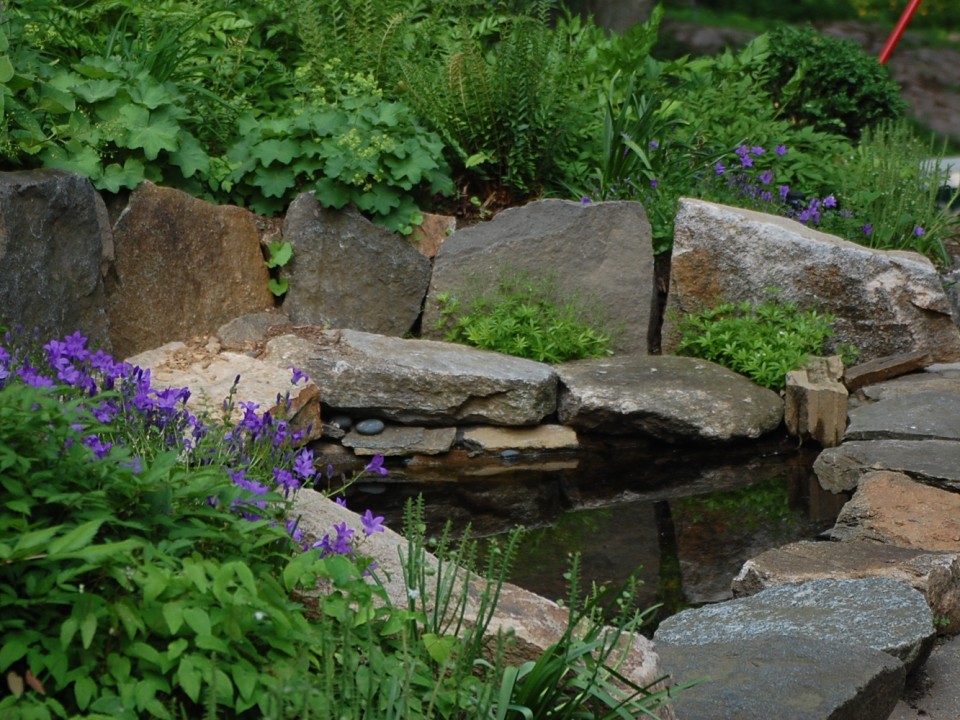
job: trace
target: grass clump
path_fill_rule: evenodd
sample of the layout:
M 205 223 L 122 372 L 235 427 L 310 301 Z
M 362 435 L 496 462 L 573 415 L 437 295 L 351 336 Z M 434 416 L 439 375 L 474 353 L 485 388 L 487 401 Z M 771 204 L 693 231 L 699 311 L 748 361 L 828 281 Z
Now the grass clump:
M 768 302 L 757 305 L 747 301 L 736 303 L 725 303 L 689 316 L 680 325 L 681 339 L 677 348 L 677 354 L 701 358 L 724 366 L 746 376 L 757 384 L 770 389 L 779 390 L 785 388 L 785 377 L 788 372 L 803 366 L 809 356 L 823 354 L 825 343 L 833 334 L 831 326 L 835 317 L 815 310 L 802 311 L 793 303 Z M 853 351 L 846 349 L 848 358 Z
M 610 334 L 597 328 L 576 298 L 559 304 L 553 281 L 521 276 L 502 280 L 491 295 L 481 295 L 464 304 L 447 292 L 437 295 L 441 316 L 437 323 L 437 329 L 445 329 L 445 340 L 547 363 L 557 363 L 612 354 Z

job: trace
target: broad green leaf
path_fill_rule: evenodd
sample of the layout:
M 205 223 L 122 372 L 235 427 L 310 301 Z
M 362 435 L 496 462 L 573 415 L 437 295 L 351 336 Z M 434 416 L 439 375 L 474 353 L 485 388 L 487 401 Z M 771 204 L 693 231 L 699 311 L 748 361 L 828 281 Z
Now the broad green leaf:
M 189 133 L 181 132 L 178 137 L 179 147 L 174 151 L 170 152 L 170 159 L 173 164 L 180 168 L 184 176 L 188 178 L 199 172 L 204 175 L 208 174 L 210 169 L 210 157 L 197 139 Z
M 201 608 L 187 608 L 183 610 L 183 618 L 191 629 L 198 635 L 211 635 L 211 625 L 209 616 L 206 611 Z
M 8 637 L 4 639 L 2 647 L 0 647 L 0 672 L 6 671 L 13 663 L 21 659 L 27 654 L 28 648 L 27 643 L 21 639 L 16 637 Z
M 441 665 L 449 661 L 456 644 L 456 638 L 452 636 L 440 636 L 430 633 L 425 633 L 422 637 L 423 644 L 428 653 L 434 661 Z
M 122 84 L 119 80 L 101 78 L 86 81 L 77 85 L 74 89 L 75 94 L 76 94 L 89 103 L 96 103 L 108 98 L 114 97 L 122 86 Z
M 285 294 L 289 288 L 289 281 L 285 278 L 275 279 L 271 278 L 268 282 L 268 288 L 274 296 L 279 297 Z
M 257 144 L 252 150 L 253 156 L 260 160 L 264 167 L 268 167 L 274 162 L 278 162 L 286 165 L 290 163 L 292 159 L 298 155 L 300 149 L 299 145 L 296 141 L 289 139 L 268 139 Z
M 84 649 L 89 649 L 96 632 L 98 621 L 95 613 L 89 612 L 83 619 L 80 624 L 81 641 Z
M 144 106 L 127 105 L 120 110 L 120 115 L 127 124 L 128 132 L 126 143 L 129 148 L 143 148 L 145 159 L 155 161 L 161 150 L 175 150 L 179 147 L 177 138 L 180 128 L 176 121 L 164 114 L 159 112 L 150 113 Z
M 0 58 L 0 83 L 7 83 L 14 75 L 14 68 L 8 56 L 2 55 Z M 0 49 L 1 52 L 4 49 Z
M 164 618 L 171 633 L 175 635 L 178 632 L 184 621 L 182 602 L 176 601 L 163 604 L 162 613 Z
M 41 548 L 46 552 L 46 547 L 50 541 L 64 526 L 62 525 L 57 525 L 43 529 L 21 534 L 18 539 L 16 544 L 13 549 L 13 552 L 20 556 Z
M 239 657 L 233 664 L 232 669 L 233 680 L 241 697 L 248 699 L 252 698 L 257 688 L 258 684 L 259 671 L 246 661 Z
M 229 644 L 219 638 L 209 635 L 198 635 L 195 641 L 197 647 L 226 655 L 230 654 L 231 648 Z
M 174 103 L 175 99 L 163 85 L 156 80 L 149 76 L 144 76 L 139 78 L 136 84 L 131 88 L 130 93 L 132 99 L 136 102 L 146 107 L 151 110 L 155 110 L 162 105 Z
M 86 77 L 94 79 L 105 78 L 112 78 L 117 77 L 121 70 L 120 63 L 114 59 L 97 56 L 86 56 L 82 61 L 71 66 L 74 71 Z
M 265 196 L 281 198 L 289 188 L 293 188 L 296 184 L 296 179 L 290 168 L 279 166 L 272 168 L 261 167 L 256 169 L 254 180 L 254 184 L 259 187 Z
M 153 647 L 143 642 L 135 642 L 128 646 L 125 651 L 128 656 L 139 658 L 160 668 L 163 663 L 163 659 L 160 653 Z
M 293 251 L 292 244 L 287 241 L 279 241 L 273 240 L 269 246 L 269 259 L 266 264 L 268 268 L 282 267 L 286 265 L 292 257 Z
M 48 83 L 42 86 L 39 108 L 55 114 L 63 114 L 72 112 L 76 110 L 76 101 L 72 92 L 60 89 Z
M 137 158 L 130 157 L 125 160 L 123 167 L 116 163 L 112 163 L 104 168 L 102 176 L 98 183 L 98 188 L 114 193 L 118 192 L 121 188 L 134 189 L 143 181 L 145 173 L 145 165 Z
M 207 593 L 209 586 L 209 579 L 201 563 L 191 558 L 184 560 L 182 570 L 184 575 L 188 578 L 201 594 Z
M 195 702 L 199 702 L 202 677 L 201 671 L 195 665 L 190 655 L 184 655 L 180 660 L 176 675 L 176 680 L 190 699 Z
M 61 624 L 60 639 L 61 648 L 66 651 L 78 629 L 78 622 L 75 617 L 71 616 Z
M 324 207 L 340 209 L 347 205 L 352 199 L 351 194 L 345 186 L 335 181 L 330 176 L 319 179 L 316 183 L 316 198 Z
M 127 598 L 123 598 L 114 604 L 114 611 L 120 619 L 123 625 L 129 639 L 133 639 L 138 633 L 145 631 L 145 625 L 139 611 L 132 606 L 131 600 Z
M 95 681 L 88 676 L 79 678 L 74 682 L 74 695 L 78 706 L 81 710 L 85 710 L 89 705 L 91 700 L 96 693 L 97 687 Z
M 48 552 L 52 557 L 61 553 L 73 552 L 85 547 L 91 543 L 103 522 L 103 519 L 95 519 L 78 526 L 66 534 L 51 541 L 48 547 Z

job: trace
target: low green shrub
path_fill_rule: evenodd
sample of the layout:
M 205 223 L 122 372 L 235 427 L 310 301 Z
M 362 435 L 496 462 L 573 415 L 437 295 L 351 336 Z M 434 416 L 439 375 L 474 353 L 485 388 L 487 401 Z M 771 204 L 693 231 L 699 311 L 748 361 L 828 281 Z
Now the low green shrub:
M 553 363 L 612 354 L 610 334 L 596 328 L 596 320 L 589 322 L 588 314 L 577 298 L 558 304 L 552 280 L 537 280 L 527 276 L 504 278 L 490 296 L 481 295 L 461 305 L 460 300 L 448 293 L 440 293 L 437 298 L 441 315 L 436 328 L 445 330 L 445 340 L 544 362 Z
M 889 69 L 879 64 L 874 56 L 865 52 L 856 42 L 825 36 L 811 27 L 800 28 L 784 25 L 769 32 L 769 53 L 760 62 L 760 72 L 767 77 L 766 87 L 783 116 L 795 122 L 811 125 L 819 130 L 838 133 L 857 141 L 864 129 L 882 120 L 902 118 L 907 106 L 900 94 L 899 85 L 891 78 Z
M 746 376 L 759 385 L 776 390 L 784 388 L 786 373 L 803 366 L 809 356 L 824 354 L 826 340 L 834 334 L 831 325 L 834 320 L 832 316 L 812 310 L 802 312 L 795 304 L 770 302 L 755 305 L 747 300 L 739 303 L 725 303 L 683 318 L 679 328 L 681 337 L 676 349 L 677 354 L 697 357 L 717 363 Z M 846 349 L 849 358 L 850 349 Z

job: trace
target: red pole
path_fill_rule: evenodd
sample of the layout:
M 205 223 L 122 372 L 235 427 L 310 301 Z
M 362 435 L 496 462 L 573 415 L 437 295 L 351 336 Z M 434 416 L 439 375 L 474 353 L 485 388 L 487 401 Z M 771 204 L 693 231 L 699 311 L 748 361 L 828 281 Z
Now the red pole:
M 879 56 L 879 64 L 885 64 L 897 44 L 915 12 L 919 6 L 922 0 L 911 0 L 902 13 L 893 31 L 887 41 Z

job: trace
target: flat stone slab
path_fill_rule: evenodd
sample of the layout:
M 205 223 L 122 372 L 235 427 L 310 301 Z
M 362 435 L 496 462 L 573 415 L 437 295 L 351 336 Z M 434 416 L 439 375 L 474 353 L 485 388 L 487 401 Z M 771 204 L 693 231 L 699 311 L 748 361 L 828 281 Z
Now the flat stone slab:
M 885 652 L 902 661 L 909 672 L 926 658 L 935 636 L 932 614 L 923 596 L 911 587 L 891 579 L 875 577 L 851 580 L 817 580 L 798 585 L 773 587 L 751 596 L 681 612 L 663 621 L 653 637 L 659 643 L 694 646 L 712 643 L 734 643 L 750 640 L 785 636 L 795 639 L 814 637 L 851 646 L 868 647 Z
M 851 391 L 867 385 L 873 384 L 913 372 L 930 364 L 930 354 L 922 351 L 918 351 L 879 358 L 846 369 L 843 380 L 846 387 Z
M 960 396 L 960 372 L 950 369 L 954 365 L 939 364 L 926 367 L 924 371 L 910 374 L 863 387 L 857 391 L 857 395 L 873 401 L 881 401 L 923 393 L 936 393 L 956 395 Z
M 676 356 L 620 356 L 611 358 L 577 361 L 555 366 L 561 381 L 558 416 L 561 423 L 587 431 L 615 434 L 643 433 L 665 441 L 726 441 L 758 437 L 779 427 L 783 417 L 783 402 L 778 395 L 719 365 L 700 359 Z
M 322 388 L 325 404 L 352 416 L 375 417 L 413 425 L 448 426 L 467 424 L 534 425 L 556 410 L 557 376 L 550 366 L 529 360 L 445 342 L 405 339 L 349 330 L 323 330 L 313 327 L 303 327 L 292 333 L 269 340 L 262 359 L 282 367 L 300 367 Z
M 566 426 L 545 424 L 529 428 L 508 428 L 484 426 L 464 429 L 462 440 L 465 447 L 490 452 L 500 452 L 506 450 L 516 450 L 524 452 L 541 452 L 563 450 L 574 450 L 580 447 L 576 431 Z
M 960 396 L 939 392 L 927 391 L 895 397 L 864 405 L 849 412 L 849 423 L 843 437 L 844 441 L 890 439 L 919 440 L 931 439 L 960 440 Z
M 853 498 L 841 509 L 830 537 L 843 540 L 866 540 L 930 551 L 960 553 L 960 494 L 916 482 L 904 474 L 878 470 L 864 475 Z
M 657 643 L 656 648 L 665 671 L 670 673 L 672 684 L 704 680 L 691 688 L 681 690 L 673 698 L 672 703 L 678 717 L 696 720 L 874 720 L 887 717 L 896 705 L 905 679 L 905 669 L 900 661 L 881 651 L 806 637 L 773 637 L 764 639 L 685 646 Z
M 960 633 L 960 556 L 955 552 L 932 552 L 919 548 L 911 548 L 873 542 L 826 542 L 800 541 L 766 551 L 746 562 L 732 583 L 734 597 L 752 595 L 771 587 L 797 584 L 822 579 L 849 579 L 869 577 L 885 577 L 907 584 L 923 594 L 935 618 L 945 618 L 951 622 L 938 630 L 948 633 Z
M 274 418 L 287 421 L 293 430 L 304 430 L 304 442 L 321 437 L 320 392 L 315 383 L 301 380 L 296 386 L 292 382 L 292 367 L 280 367 L 239 353 L 219 352 L 219 345 L 215 341 L 207 345 L 173 342 L 128 358 L 127 362 L 151 371 L 152 384 L 157 389 L 188 387 L 191 393 L 186 405 L 194 413 L 205 412 L 217 420 L 222 417 L 224 403 L 239 376 L 231 418 L 234 423 L 242 420 L 245 412 L 239 402 L 254 402 L 260 415 L 269 411 Z M 289 393 L 290 405 L 286 406 L 285 396 Z M 283 400 L 278 404 L 278 394 Z
M 412 426 L 387 426 L 382 432 L 375 435 L 365 435 L 351 429 L 342 439 L 342 444 L 353 449 L 357 455 L 367 456 L 380 454 L 386 456 L 403 456 L 416 454 L 433 455 L 444 453 L 450 450 L 456 438 L 456 428 L 428 428 Z
M 870 441 L 849 441 L 836 448 L 825 449 L 818 457 L 814 464 L 814 470 L 822 487 L 833 493 L 854 490 L 864 474 L 873 470 L 888 470 L 903 473 L 915 481 L 955 492 L 960 492 L 960 442 L 945 440 L 874 440 Z

